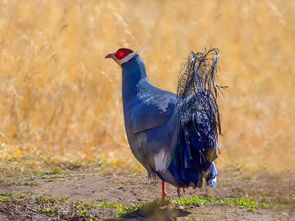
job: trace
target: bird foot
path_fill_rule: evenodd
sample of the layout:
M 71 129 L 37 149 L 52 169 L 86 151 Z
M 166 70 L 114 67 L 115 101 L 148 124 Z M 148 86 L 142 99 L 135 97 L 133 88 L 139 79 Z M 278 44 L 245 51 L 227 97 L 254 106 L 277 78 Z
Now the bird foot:
M 166 201 L 167 199 L 168 194 L 165 192 L 163 192 L 162 195 L 162 200 Z
M 177 187 L 177 194 L 179 198 L 181 196 L 180 191 L 181 188 Z
M 167 196 L 168 196 L 166 192 L 165 182 L 163 180 L 162 183 L 162 200 L 166 201 L 167 200 Z
M 183 188 L 177 187 L 177 194 L 179 198 L 181 195 L 181 190 L 182 188 L 184 194 L 186 191 L 184 187 Z

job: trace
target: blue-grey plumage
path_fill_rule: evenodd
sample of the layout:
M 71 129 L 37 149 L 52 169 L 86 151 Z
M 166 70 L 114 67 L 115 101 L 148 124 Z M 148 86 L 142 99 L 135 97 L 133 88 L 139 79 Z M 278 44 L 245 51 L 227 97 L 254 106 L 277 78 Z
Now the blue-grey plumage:
M 139 55 L 136 55 L 132 60 L 122 65 L 123 78 L 122 83 L 122 92 L 125 126 L 129 143 L 134 156 L 138 159 L 147 170 L 150 177 L 155 177 L 159 170 L 156 166 L 157 160 L 162 164 L 169 161 L 170 154 L 169 147 L 171 147 L 171 137 L 168 136 L 171 129 L 167 131 L 167 122 L 169 122 L 174 113 L 177 100 L 177 95 L 167 91 L 162 90 L 151 85 L 148 81 L 144 64 Z M 157 157 L 160 153 L 161 158 Z
M 133 154 L 146 169 L 148 173 L 149 177 L 157 177 L 177 187 L 201 187 L 203 178 L 206 180 L 207 184 L 216 187 L 217 182 L 216 178 L 218 174 L 214 160 L 217 156 L 217 146 L 218 128 L 220 128 L 218 108 L 216 102 L 216 90 L 214 80 L 215 70 L 214 63 L 207 67 L 203 60 L 207 62 L 206 57 L 210 52 L 206 54 L 195 54 L 189 60 L 185 72 L 180 79 L 178 94 L 166 91 L 153 86 L 149 81 L 147 77 L 145 66 L 140 56 L 129 49 L 122 48 L 115 53 L 107 55 L 108 58 L 113 58 L 122 68 L 122 92 L 125 126 L 127 137 Z M 197 56 L 203 55 L 202 60 Z

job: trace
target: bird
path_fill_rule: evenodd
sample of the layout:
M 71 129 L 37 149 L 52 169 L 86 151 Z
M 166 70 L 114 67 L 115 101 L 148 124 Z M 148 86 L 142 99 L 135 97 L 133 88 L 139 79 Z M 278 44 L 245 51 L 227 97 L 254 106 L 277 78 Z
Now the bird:
M 218 171 L 214 160 L 219 156 L 218 137 L 221 133 L 220 116 L 217 101 L 219 91 L 222 87 L 215 83 L 215 78 L 218 72 L 218 64 L 219 50 L 215 48 L 196 53 L 192 51 L 189 55 L 178 79 L 177 93 L 166 91 L 152 85 L 148 78 L 144 62 L 139 54 L 128 48 L 120 48 L 116 51 L 108 54 L 104 58 L 110 58 L 116 62 L 122 69 L 122 95 L 125 129 L 130 148 L 134 156 L 143 166 L 146 170 L 149 178 L 160 178 L 162 187 L 162 199 L 167 200 L 166 183 L 176 186 L 178 197 L 182 188 L 184 192 L 187 187 L 201 188 L 205 179 L 206 184 L 214 188 L 217 186 L 217 181 Z

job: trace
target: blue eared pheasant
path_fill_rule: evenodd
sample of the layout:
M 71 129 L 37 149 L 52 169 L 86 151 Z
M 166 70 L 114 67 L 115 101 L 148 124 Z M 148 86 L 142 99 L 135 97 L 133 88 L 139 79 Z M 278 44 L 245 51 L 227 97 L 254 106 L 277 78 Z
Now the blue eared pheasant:
M 136 158 L 146 169 L 149 177 L 159 177 L 162 181 L 162 197 L 166 200 L 165 181 L 177 187 L 178 196 L 180 193 L 180 188 L 197 187 L 201 187 L 204 179 L 208 185 L 215 187 L 217 184 L 217 178 L 218 172 L 214 161 L 217 157 L 218 149 L 217 139 L 221 131 L 219 113 L 216 98 L 217 100 L 219 86 L 215 84 L 215 76 L 217 71 L 218 49 L 212 49 L 205 52 L 191 53 L 181 74 L 179 80 L 177 94 L 160 89 L 152 85 L 148 79 L 144 63 L 138 54 L 127 48 L 121 48 L 114 53 L 109 54 L 104 58 L 111 58 L 122 67 L 122 92 L 125 126 L 127 136 L 132 152 Z

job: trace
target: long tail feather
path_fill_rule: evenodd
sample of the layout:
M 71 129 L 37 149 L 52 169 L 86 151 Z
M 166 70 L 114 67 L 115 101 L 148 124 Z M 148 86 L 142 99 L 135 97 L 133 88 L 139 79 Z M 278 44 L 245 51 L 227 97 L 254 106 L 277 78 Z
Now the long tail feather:
M 218 66 L 219 50 L 214 48 L 206 52 L 200 52 L 196 53 L 192 52 L 188 59 L 186 64 L 179 78 L 177 92 L 179 96 L 179 100 L 178 107 L 181 113 L 181 118 L 182 122 L 186 122 L 188 117 L 187 115 L 192 115 L 188 111 L 191 109 L 196 112 L 207 110 L 211 115 L 209 116 L 212 120 L 210 125 L 213 130 L 215 134 L 221 134 L 221 130 L 220 117 L 219 111 L 217 103 L 218 91 L 224 86 L 220 86 L 215 83 L 215 78 L 217 74 L 218 70 Z M 196 97 L 196 104 L 195 108 L 188 108 L 184 104 L 193 97 Z
M 217 102 L 218 94 L 220 87 L 215 82 L 216 75 L 218 71 L 218 64 L 219 50 L 214 48 L 208 51 L 195 53 L 191 52 L 186 64 L 179 79 L 178 90 L 178 94 L 179 98 L 177 108 L 180 124 L 180 129 L 178 141 L 178 150 L 176 154 L 179 160 L 174 162 L 176 166 L 181 168 L 181 174 L 179 178 L 190 185 L 194 182 L 194 186 L 200 187 L 202 184 L 202 176 L 206 179 L 208 185 L 216 186 L 216 177 L 218 173 L 213 161 L 217 158 L 218 143 L 217 145 L 218 136 L 221 132 L 220 116 Z

